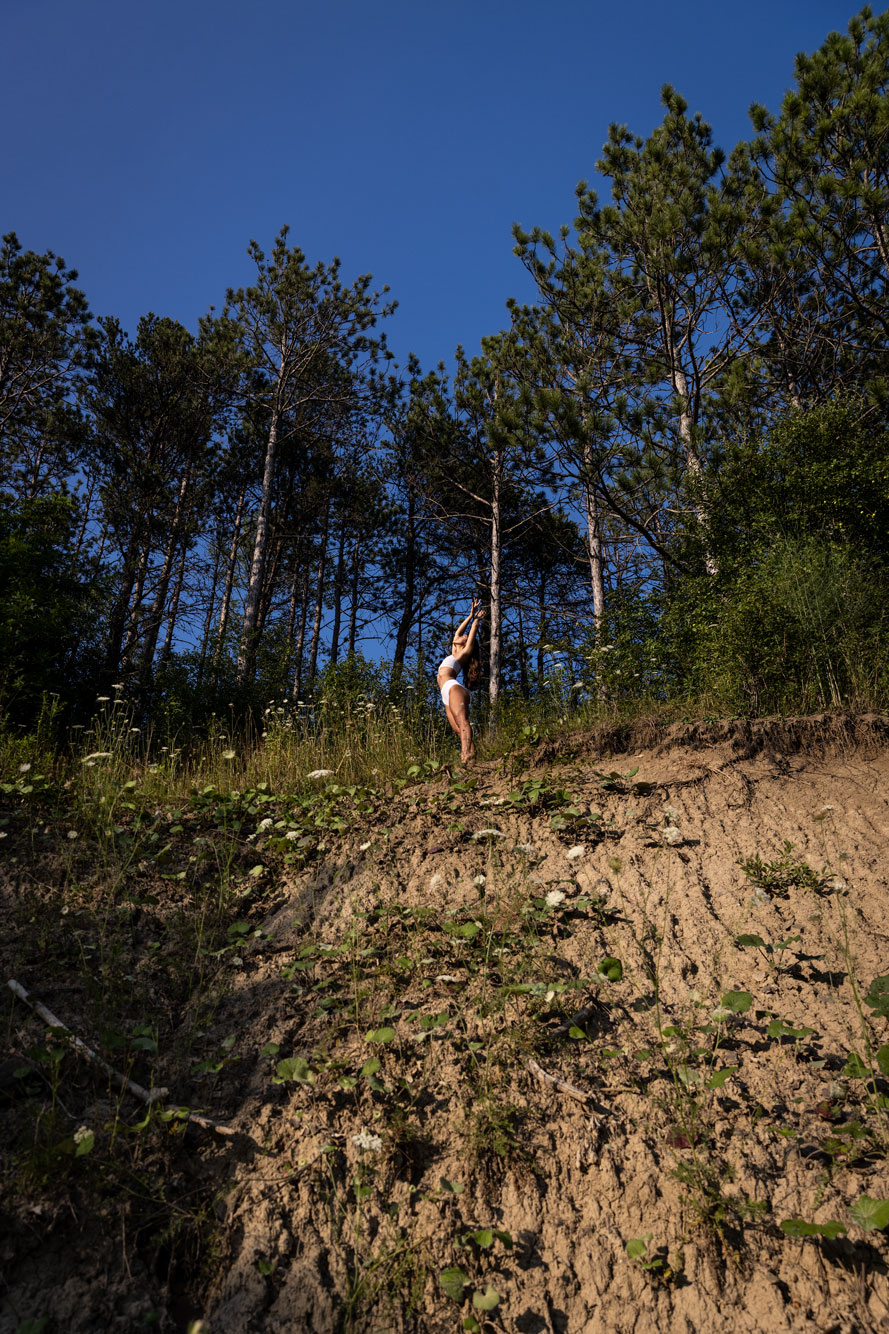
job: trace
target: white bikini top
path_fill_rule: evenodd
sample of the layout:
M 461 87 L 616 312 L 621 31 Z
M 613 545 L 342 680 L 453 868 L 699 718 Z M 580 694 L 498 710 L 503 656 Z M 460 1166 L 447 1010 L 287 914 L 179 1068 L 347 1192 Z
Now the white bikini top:
M 445 657 L 440 665 L 439 671 L 446 668 L 451 670 L 458 671 L 459 667 L 458 660 L 452 654 Z

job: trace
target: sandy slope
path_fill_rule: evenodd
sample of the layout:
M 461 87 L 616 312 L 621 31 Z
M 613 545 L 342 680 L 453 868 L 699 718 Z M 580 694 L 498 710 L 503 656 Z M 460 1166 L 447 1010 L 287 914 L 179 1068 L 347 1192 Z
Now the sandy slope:
M 886 1233 L 861 1229 L 848 1210 L 860 1197 L 889 1198 L 889 1119 L 873 1098 L 889 1084 L 850 1076 L 848 1054 L 867 1056 L 856 998 L 889 969 L 889 750 L 884 719 L 855 723 L 677 729 L 642 749 L 612 756 L 583 736 L 529 750 L 512 765 L 479 764 L 476 788 L 455 791 L 447 775 L 407 788 L 331 842 L 327 859 L 282 882 L 280 900 L 213 1015 L 210 1040 L 235 1035 L 234 1063 L 192 1097 L 243 1134 L 195 1157 L 221 1187 L 218 1242 L 204 1287 L 191 1295 L 212 1334 L 289 1331 L 453 1331 L 472 1316 L 486 1329 L 532 1334 L 548 1331 L 847 1331 L 889 1329 Z M 780 859 L 785 844 L 816 873 L 817 886 L 757 893 L 738 858 Z M 59 1329 L 129 1328 L 121 1294 L 106 1325 L 82 1290 L 82 1317 L 59 1283 Z M 837 1239 L 788 1237 L 778 1224 L 791 1218 L 846 1225 Z M 279 1059 L 302 1057 L 304 1083 L 272 1079 Z M 468 1285 L 448 1297 L 439 1277 L 449 1266 L 461 1269 Z M 628 1258 L 626 1242 L 645 1237 L 654 1269 Z M 621 960 L 623 979 L 609 982 L 596 973 L 605 956 Z M 741 933 L 774 945 L 794 937 L 782 952 L 737 946 Z M 535 777 L 543 784 L 536 804 L 509 798 Z M 722 996 L 749 992 L 749 1010 L 725 1014 Z M 873 1050 L 889 1039 L 889 1020 L 869 1024 Z M 571 1038 L 561 1026 L 583 1008 L 584 1036 Z M 471 1300 L 491 1288 L 500 1300 L 488 1314 Z M 769 1036 L 774 1019 L 810 1034 Z M 131 1302 L 142 1279 L 115 1283 Z M 170 1304 L 163 1327 L 186 1328 Z M 600 776 L 612 770 L 633 776 L 610 786 Z M 388 1027 L 391 1041 L 367 1040 Z
M 219 1025 L 230 1028 L 248 1005 L 252 1045 L 274 1038 L 289 1055 L 335 1051 L 355 1070 L 373 1049 L 359 1040 L 394 995 L 398 1058 L 385 1056 L 416 1090 L 402 1100 L 410 1134 L 386 1097 L 339 1091 L 327 1073 L 312 1087 L 270 1089 L 261 1064 L 237 1118 L 266 1154 L 241 1165 L 228 1203 L 229 1259 L 207 1302 L 213 1331 L 334 1330 L 351 1286 L 355 1328 L 452 1330 L 470 1310 L 468 1295 L 492 1285 L 501 1298 L 490 1327 L 505 1330 L 853 1330 L 889 1327 L 886 1240 L 851 1223 L 847 1206 L 862 1195 L 889 1196 L 885 1116 L 865 1108 L 867 1085 L 842 1074 L 849 1051 L 864 1050 L 848 972 L 863 990 L 889 967 L 887 752 L 867 745 L 791 755 L 735 735 L 701 744 L 686 736 L 606 763 L 580 741 L 521 767 L 521 781 L 539 774 L 602 814 L 606 838 L 550 830 L 550 812 L 498 804 L 517 782 L 487 766 L 453 818 L 396 802 L 387 829 L 361 830 L 332 877 L 303 881 L 273 922 L 275 944 L 298 946 L 310 929 L 331 946 L 361 917 L 392 904 L 461 907 L 508 928 L 530 893 L 567 895 L 540 932 L 526 976 L 589 979 L 604 954 L 622 959 L 624 980 L 559 996 L 561 1015 L 543 1000 L 518 996 L 487 1017 L 473 998 L 490 995 L 466 964 L 474 942 L 426 958 L 405 984 L 366 985 L 360 1023 L 338 1027 L 335 1045 L 281 980 L 281 955 L 258 952 Z M 480 1090 L 454 1037 L 461 1033 L 493 1048 L 492 1098 L 512 1109 L 514 1140 L 498 1152 L 473 1140 L 472 1105 Z M 785 895 L 757 895 L 737 864 L 741 857 L 778 858 L 785 842 L 823 877 L 819 890 L 790 888 Z M 725 992 L 748 990 L 752 1009 L 727 1022 L 717 1056 L 686 1056 L 681 1033 L 705 1026 Z M 596 992 L 600 1002 L 585 1042 L 546 1034 Z M 788 1238 L 776 1224 L 795 1217 L 850 1226 L 838 1240 Z M 459 1248 L 461 1233 L 489 1225 L 509 1232 L 515 1248 Z M 441 1293 L 437 1275 L 455 1263 L 473 1280 L 462 1309 Z M 449 1014 L 448 1026 L 421 1045 L 406 1018 L 412 1008 Z M 777 969 L 758 950 L 733 944 L 742 932 L 774 942 L 798 935 Z M 722 1088 L 677 1093 L 676 1064 L 693 1080 L 736 1066 Z M 868 1129 L 851 1151 L 823 1152 L 836 1127 L 857 1120 Z M 646 1272 L 626 1256 L 625 1242 L 647 1235 L 662 1267 Z M 541 1081 L 527 1067 L 530 1059 L 588 1095 L 586 1103 Z M 765 1036 L 771 1017 L 815 1030 L 800 1041 Z M 639 771 L 622 792 L 605 792 L 594 770 Z M 350 1187 L 362 1162 L 373 1161 L 371 1193 L 359 1208 Z M 487 958 L 495 983 L 524 976 L 520 961 Z M 382 1135 L 382 1152 L 363 1155 L 351 1137 L 366 1125 Z M 660 990 L 661 1024 L 681 1029 L 658 1051 L 654 979 Z M 564 911 L 583 894 L 604 900 L 598 913 L 576 916 Z M 664 845 L 664 805 L 676 810 L 681 843 Z M 436 1195 L 442 1176 L 465 1187 L 460 1195 Z M 696 1033 L 691 1050 L 712 1048 L 712 1034 Z M 270 1276 L 258 1272 L 258 1256 L 275 1262 Z M 877 1020 L 873 1034 L 882 1043 L 888 1022 Z M 486 827 L 506 835 L 471 838 Z

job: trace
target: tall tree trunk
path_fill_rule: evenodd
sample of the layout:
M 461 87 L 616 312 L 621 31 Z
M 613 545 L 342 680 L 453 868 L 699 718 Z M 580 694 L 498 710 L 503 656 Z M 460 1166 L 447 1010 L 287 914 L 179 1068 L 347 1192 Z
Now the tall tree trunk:
M 296 613 L 299 602 L 298 588 L 301 569 L 300 564 L 300 554 L 301 542 L 298 541 L 294 552 L 293 565 L 293 571 L 288 611 L 288 620 L 286 636 L 288 644 L 292 643 L 296 620 Z
M 303 654 L 308 613 L 308 601 L 310 573 L 308 562 L 305 563 L 302 577 L 300 622 L 295 652 L 294 676 L 292 692 L 292 698 L 294 702 L 298 702 L 302 686 L 302 672 Z
M 37 494 L 40 469 L 43 461 L 45 450 L 45 437 L 41 436 L 36 456 L 26 497 L 27 500 L 33 500 Z
M 107 641 L 104 662 L 104 671 L 107 677 L 117 676 L 121 663 L 123 642 L 126 629 L 127 615 L 133 594 L 139 559 L 142 523 L 137 523 L 132 532 L 126 549 L 120 574 L 118 593 L 109 616 Z M 103 552 L 107 528 L 107 523 L 102 535 L 101 547 Z M 102 552 L 100 551 L 96 564 L 97 569 Z
M 273 407 L 265 458 L 260 504 L 257 516 L 254 549 L 251 564 L 237 669 L 238 683 L 242 685 L 252 680 L 255 662 L 257 625 L 263 588 L 272 493 L 275 473 L 279 411 L 277 397 Z
M 350 658 L 354 655 L 356 642 L 360 573 L 361 568 L 359 559 L 360 551 L 360 534 L 356 534 L 352 556 L 352 561 L 350 595 L 350 612 L 347 653 Z
M 537 678 L 538 690 L 542 696 L 545 690 L 545 661 L 544 648 L 547 638 L 546 603 L 546 577 L 542 574 L 538 590 L 538 634 L 537 657 Z
M 121 666 L 128 667 L 138 639 L 140 613 L 142 606 L 142 600 L 150 557 L 150 542 L 146 542 L 140 553 L 133 592 L 131 597 L 126 635 L 121 655 Z
M 78 563 L 90 515 L 92 501 L 96 483 L 95 478 L 90 481 L 89 489 L 83 505 L 83 513 L 82 518 L 75 541 L 71 564 L 73 569 Z
M 491 706 L 497 706 L 501 687 L 501 566 L 502 544 L 501 519 L 501 498 L 503 463 L 502 452 L 495 453 L 492 483 L 490 573 L 491 599 L 490 607 L 489 694 Z
M 693 418 L 690 408 L 686 375 L 673 351 L 671 342 L 670 351 L 672 362 L 672 380 L 674 391 L 679 403 L 679 431 L 685 452 L 687 468 L 697 477 L 702 473 L 702 464 L 694 441 Z
M 240 491 L 238 502 L 220 611 L 216 644 L 213 658 L 211 675 L 214 685 L 217 678 L 220 658 L 228 623 L 231 599 L 240 535 L 247 484 L 245 482 Z
M 103 525 L 100 537 L 99 546 L 94 560 L 92 576 L 94 580 L 97 578 L 104 553 L 109 527 L 107 519 Z
M 408 494 L 408 523 L 405 550 L 405 581 L 404 604 L 396 638 L 394 661 L 394 668 L 402 668 L 406 654 L 410 630 L 413 618 L 415 589 L 416 550 L 415 498 L 412 485 Z
M 184 472 L 177 496 L 174 513 L 171 523 L 170 533 L 149 616 L 142 651 L 141 674 L 143 681 L 147 683 L 164 614 L 164 610 L 176 551 L 180 543 L 185 509 L 185 500 L 191 478 L 190 466 Z
M 214 566 L 202 636 L 198 667 L 196 675 L 198 689 L 202 684 L 209 646 L 215 609 L 215 600 L 220 566 L 221 548 L 218 540 L 214 545 Z
M 267 619 L 271 610 L 281 552 L 283 544 L 279 536 L 272 547 L 272 560 L 267 565 L 263 591 L 256 626 L 255 642 L 258 646 L 264 632 Z
M 321 630 L 323 607 L 324 583 L 326 567 L 328 524 L 330 503 L 328 499 L 321 536 L 321 548 L 318 569 L 314 620 L 313 625 L 309 664 L 306 685 L 309 692 L 313 689 L 316 672 Z
M 672 378 L 673 386 L 679 402 L 679 419 L 680 437 L 683 443 L 688 471 L 697 482 L 701 481 L 703 474 L 703 467 L 694 438 L 694 424 L 689 402 L 687 378 L 673 349 L 672 339 L 669 345 L 672 362 Z M 699 499 L 694 512 L 702 533 L 706 533 L 708 525 L 706 504 Z M 708 574 L 715 575 L 717 571 L 717 565 L 707 543 L 705 550 L 705 566 Z
M 344 578 L 345 530 L 345 520 L 340 527 L 337 561 L 334 579 L 334 620 L 332 630 L 329 661 L 331 665 L 335 665 L 338 659 L 339 639 Z
M 521 599 L 519 598 L 517 602 L 518 628 L 519 666 L 520 676 L 520 688 L 523 699 L 528 699 L 530 694 L 527 668 L 526 651 L 523 628 L 523 623 Z
M 181 552 L 167 624 L 167 629 L 164 642 L 158 662 L 157 671 L 158 675 L 162 674 L 170 658 L 174 633 L 184 580 L 184 574 L 188 549 L 187 539 L 183 539 Z
M 591 442 L 587 439 L 584 444 L 584 493 L 587 530 L 587 543 L 589 559 L 593 607 L 595 641 L 599 642 L 605 610 L 605 599 L 600 518 L 598 504 L 593 482 L 594 456 Z

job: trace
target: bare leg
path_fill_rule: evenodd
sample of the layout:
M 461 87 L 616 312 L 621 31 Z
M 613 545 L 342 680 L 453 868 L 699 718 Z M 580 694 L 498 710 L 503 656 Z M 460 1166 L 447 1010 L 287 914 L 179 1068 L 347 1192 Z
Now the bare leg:
M 460 736 L 460 729 L 449 705 L 446 708 L 446 716 L 452 729 L 459 738 Z
M 458 685 L 451 690 L 448 705 L 446 710 L 450 724 L 455 732 L 460 738 L 461 744 L 461 762 L 466 763 L 475 758 L 474 739 L 469 714 L 469 694 L 463 687 Z

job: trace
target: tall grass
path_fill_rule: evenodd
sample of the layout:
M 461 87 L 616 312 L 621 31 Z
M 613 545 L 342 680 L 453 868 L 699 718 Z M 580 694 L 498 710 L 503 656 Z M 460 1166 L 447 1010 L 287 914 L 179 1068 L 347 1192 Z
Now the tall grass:
M 139 725 L 137 712 L 119 690 L 113 696 L 97 698 L 95 713 L 88 726 L 52 727 L 57 715 L 51 700 L 46 708 L 47 721 L 30 733 L 0 726 L 0 776 L 11 780 L 49 776 L 89 811 L 106 801 L 108 792 L 122 790 L 128 781 L 137 780 L 142 795 L 170 801 L 186 795 L 197 785 L 214 785 L 221 793 L 261 784 L 297 791 L 312 784 L 309 775 L 326 769 L 341 783 L 379 786 L 393 779 L 419 758 L 446 759 L 448 752 L 448 728 L 443 718 L 423 709 L 408 712 L 394 704 L 365 696 L 311 707 L 270 700 L 259 722 L 252 715 L 213 717 L 205 733 L 184 738 L 151 725 Z

